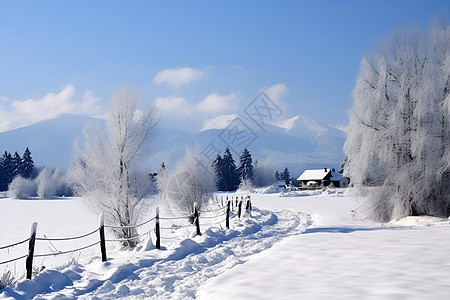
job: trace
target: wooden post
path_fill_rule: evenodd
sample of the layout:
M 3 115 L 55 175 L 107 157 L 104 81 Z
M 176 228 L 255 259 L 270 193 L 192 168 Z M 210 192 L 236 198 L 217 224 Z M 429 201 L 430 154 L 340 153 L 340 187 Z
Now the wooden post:
M 230 228 L 229 224 L 230 212 L 230 201 L 228 201 L 227 204 L 226 220 L 226 228 L 228 229 Z
M 199 219 L 199 213 L 197 208 L 197 204 L 195 201 L 194 206 L 194 214 L 195 222 L 197 233 L 197 235 L 201 235 Z
M 246 206 L 246 213 L 249 214 L 251 210 L 251 206 L 250 199 L 251 198 L 247 197 Z
M 100 245 L 102 258 L 102 262 L 106 262 L 107 261 L 106 248 L 105 234 L 104 227 L 104 217 L 103 213 L 100 213 L 99 218 L 99 227 L 100 241 Z
M 161 249 L 160 242 L 160 228 L 159 211 L 159 207 L 157 207 L 156 210 L 155 226 L 156 240 L 156 245 L 155 245 L 157 249 Z
M 238 210 L 238 217 L 241 218 L 242 206 L 242 201 L 239 201 Z
M 29 244 L 28 251 L 28 255 L 26 259 L 26 272 L 27 270 L 26 278 L 28 279 L 32 279 L 33 259 L 35 244 L 35 242 L 37 230 L 37 222 L 33 222 L 31 226 L 31 230 Z

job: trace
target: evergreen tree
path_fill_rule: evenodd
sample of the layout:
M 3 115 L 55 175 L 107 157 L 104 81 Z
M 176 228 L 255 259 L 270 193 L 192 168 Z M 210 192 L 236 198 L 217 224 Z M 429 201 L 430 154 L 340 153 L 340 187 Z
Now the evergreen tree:
M 216 176 L 216 185 L 217 189 L 221 191 L 225 191 L 226 189 L 226 187 L 224 175 L 224 166 L 222 157 L 219 155 L 217 155 L 217 156 L 213 163 L 212 164 L 213 171 L 215 172 Z
M 31 153 L 28 147 L 27 147 L 22 157 L 22 162 L 20 170 L 20 175 L 23 177 L 28 179 L 32 177 L 34 169 L 34 162 L 32 158 Z
M 0 191 L 4 191 L 6 190 L 5 186 L 7 186 L 6 183 L 6 174 L 4 164 L 5 155 L 2 155 L 0 158 Z
M 2 174 L 0 190 L 5 191 L 8 189 L 8 186 L 11 182 L 13 178 L 12 176 L 13 172 L 13 167 L 12 158 L 11 154 L 6 151 L 5 151 L 1 159 L 1 174 Z
M 277 172 L 276 170 L 275 175 L 276 180 L 280 180 L 280 175 L 278 171 Z
M 281 173 L 280 178 L 280 179 L 285 180 L 285 184 L 288 185 L 290 184 L 290 176 L 289 171 L 287 167 L 285 167 L 284 171 Z
M 294 178 L 294 177 L 290 179 L 291 186 L 296 187 L 300 187 L 300 183 L 297 178 Z
M 239 178 L 240 182 L 249 181 L 253 180 L 253 171 L 252 158 L 250 152 L 245 148 L 240 156 L 239 161 L 239 166 L 237 169 L 239 176 Z
M 225 191 L 232 191 L 236 190 L 239 185 L 239 176 L 236 167 L 235 162 L 233 158 L 229 148 L 227 148 L 223 156 L 223 175 L 225 187 Z
M 11 162 L 11 177 L 13 180 L 16 176 L 21 174 L 22 164 L 22 159 L 18 152 L 16 151 L 13 156 Z

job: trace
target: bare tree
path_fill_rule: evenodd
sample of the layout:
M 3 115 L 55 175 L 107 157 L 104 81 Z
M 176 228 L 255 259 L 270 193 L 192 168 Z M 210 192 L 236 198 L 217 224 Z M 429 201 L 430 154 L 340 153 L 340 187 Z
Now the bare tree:
M 348 158 L 344 174 L 352 179 L 353 185 L 360 186 L 368 182 L 382 186 L 372 195 L 375 210 L 373 216 L 382 221 L 413 215 L 448 215 L 450 211 L 450 128 L 450 27 L 443 23 L 436 23 L 427 31 L 418 29 L 397 31 L 394 36 L 383 44 L 375 55 L 364 57 L 353 94 L 354 104 L 347 130 L 347 138 L 344 148 Z
M 106 127 L 99 125 L 84 128 L 84 144 L 76 146 L 76 156 L 72 163 L 71 172 L 76 192 L 87 199 L 89 205 L 97 212 L 103 212 L 107 223 L 123 226 L 135 225 L 138 221 L 144 198 L 147 194 L 152 184 L 148 173 L 139 168 L 142 161 L 149 152 L 152 141 L 154 137 L 157 124 L 156 109 L 152 103 L 140 108 L 138 106 L 139 94 L 129 91 L 125 86 L 113 94 L 107 108 L 106 121 Z M 136 235 L 136 229 L 126 228 L 114 231 L 118 238 L 129 239 L 123 242 L 124 246 L 135 247 L 138 241 L 130 238 Z

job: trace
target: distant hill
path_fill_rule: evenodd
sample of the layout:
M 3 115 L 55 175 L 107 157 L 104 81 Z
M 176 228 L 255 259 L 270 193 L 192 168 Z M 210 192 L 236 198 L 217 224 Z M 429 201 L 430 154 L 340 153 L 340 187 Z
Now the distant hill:
M 193 147 L 198 144 L 200 150 L 208 150 L 210 156 L 212 147 L 218 150 L 221 155 L 227 146 L 236 152 L 232 153 L 237 162 L 239 153 L 246 145 L 254 158 L 260 161 L 270 160 L 274 167 L 280 170 L 286 166 L 290 169 L 293 176 L 299 175 L 303 169 L 310 168 L 334 167 L 338 168 L 344 157 L 342 148 L 345 140 L 345 134 L 340 130 L 329 126 L 323 125 L 312 119 L 304 116 L 297 116 L 278 122 L 264 125 L 264 130 L 254 125 L 251 120 L 234 115 L 224 115 L 213 120 L 207 121 L 203 129 L 195 134 L 190 134 L 180 130 L 160 128 L 157 137 L 149 166 L 149 170 L 156 170 L 163 161 L 170 166 L 175 164 L 184 154 L 186 146 Z M 45 120 L 33 125 L 5 132 L 0 133 L 0 151 L 18 152 L 22 154 L 26 147 L 30 147 L 36 166 L 58 167 L 67 168 L 73 155 L 73 143 L 76 138 L 82 138 L 82 129 L 85 124 L 96 122 L 105 122 L 99 119 L 67 114 L 63 114 L 53 119 Z M 235 133 L 244 133 L 240 137 Z
M 213 145 L 223 153 L 227 146 L 235 150 L 233 154 L 236 161 L 244 146 L 248 146 L 254 160 L 264 161 L 269 160 L 275 168 L 281 170 L 286 166 L 291 170 L 291 176 L 297 176 L 306 168 L 321 168 L 325 167 L 338 168 L 344 159 L 343 146 L 345 139 L 345 133 L 341 130 L 328 126 L 323 125 L 312 119 L 304 116 L 297 116 L 283 121 L 265 125 L 263 130 L 254 125 L 251 120 L 235 115 L 225 115 L 206 122 L 202 130 L 194 135 L 179 133 L 172 136 L 179 136 L 166 143 L 164 147 L 155 153 L 154 160 L 174 163 L 173 158 L 180 158 L 184 153 L 186 145 L 193 146 L 197 143 L 201 149 L 210 149 L 209 145 Z M 239 146 L 233 131 L 236 125 L 244 124 L 237 130 L 251 132 L 242 138 L 243 143 Z M 164 136 L 164 128 L 160 134 Z
M 73 144 L 75 139 L 82 136 L 82 128 L 85 123 L 94 122 L 98 119 L 68 114 L 63 114 L 55 118 L 42 121 L 32 125 L 0 133 L 0 151 L 7 151 L 13 153 L 17 151 L 22 155 L 26 147 L 29 147 L 36 166 L 57 167 L 68 168 L 73 152 Z

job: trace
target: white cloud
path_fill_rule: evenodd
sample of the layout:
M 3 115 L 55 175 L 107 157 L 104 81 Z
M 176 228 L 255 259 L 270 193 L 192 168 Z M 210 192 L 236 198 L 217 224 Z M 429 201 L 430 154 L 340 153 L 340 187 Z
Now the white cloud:
M 238 94 L 234 93 L 227 95 L 222 96 L 216 93 L 214 93 L 205 97 L 201 102 L 197 104 L 197 108 L 200 112 L 211 113 L 222 113 L 226 112 L 235 111 L 238 109 L 240 98 Z
M 159 84 L 166 84 L 173 87 L 177 88 L 188 84 L 199 79 L 204 76 L 204 72 L 188 67 L 181 67 L 183 68 L 171 69 L 166 69 L 159 72 L 157 74 L 153 80 L 154 83 Z
M 96 116 L 102 112 L 101 99 L 93 95 L 92 91 L 86 91 L 80 100 L 74 100 L 75 96 L 75 87 L 71 83 L 61 88 L 61 91 L 57 93 L 51 92 L 42 97 L 37 99 L 15 100 L 9 103 L 7 107 L 4 104 L 0 112 L 0 116 L 7 116 L 0 124 L 0 132 L 5 131 L 24 126 L 33 124 L 42 120 L 48 119 L 64 113 L 69 113 L 83 115 Z
M 34 119 L 45 119 L 64 112 L 69 112 L 74 104 L 70 102 L 74 95 L 75 91 L 75 87 L 72 85 L 67 85 L 61 92 L 57 93 L 49 93 L 40 99 L 30 99 L 22 101 L 18 100 L 12 102 L 12 106 L 16 114 L 28 117 Z
M 102 98 L 98 97 L 96 97 L 93 93 L 93 91 L 87 90 L 84 94 L 82 98 L 82 101 L 78 103 L 74 109 L 73 113 L 81 115 L 85 115 L 94 116 L 99 113 L 103 111 L 103 106 L 101 105 L 102 101 Z
M 282 109 L 286 107 L 286 104 L 281 101 L 282 96 L 288 94 L 288 89 L 286 85 L 281 83 L 277 83 L 279 84 L 275 84 L 268 88 L 263 89 L 263 90 L 269 98 L 282 108 Z
M 159 97 L 155 99 L 155 103 L 158 108 L 163 114 L 171 116 L 182 117 L 188 117 L 192 115 L 194 111 L 194 106 L 189 102 L 185 98 L 176 96 L 170 96 L 168 97 Z

